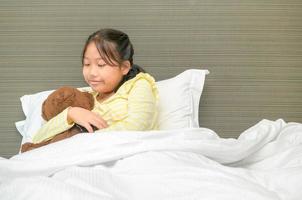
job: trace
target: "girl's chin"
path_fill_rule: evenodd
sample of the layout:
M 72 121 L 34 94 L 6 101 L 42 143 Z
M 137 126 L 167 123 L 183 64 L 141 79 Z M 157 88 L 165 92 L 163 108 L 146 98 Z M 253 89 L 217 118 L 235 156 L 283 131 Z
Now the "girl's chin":
M 100 89 L 101 88 L 96 85 L 90 84 L 90 87 L 95 91 L 99 91 Z
M 97 86 L 90 84 L 90 88 L 91 87 L 93 91 L 100 93 L 105 93 L 103 92 L 107 90 L 104 90 L 104 88 L 100 86 Z

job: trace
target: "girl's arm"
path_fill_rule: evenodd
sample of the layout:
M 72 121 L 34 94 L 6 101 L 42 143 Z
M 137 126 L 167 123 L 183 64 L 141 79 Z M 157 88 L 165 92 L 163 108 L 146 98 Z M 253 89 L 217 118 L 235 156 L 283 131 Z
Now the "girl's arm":
M 152 86 L 150 82 L 144 79 L 138 79 L 135 83 L 129 94 L 128 103 L 128 113 L 127 117 L 120 121 L 118 121 L 112 124 L 107 128 L 102 129 L 99 131 L 114 130 L 134 130 L 139 131 L 146 130 L 150 130 L 156 126 L 157 120 L 157 90 L 152 89 Z
M 37 143 L 50 139 L 57 134 L 58 134 L 69 129 L 70 128 L 75 124 L 73 123 L 69 124 L 67 121 L 67 117 L 68 109 L 67 107 L 66 109 L 56 116 L 43 125 L 39 130 L 33 137 L 32 139 L 33 143 Z

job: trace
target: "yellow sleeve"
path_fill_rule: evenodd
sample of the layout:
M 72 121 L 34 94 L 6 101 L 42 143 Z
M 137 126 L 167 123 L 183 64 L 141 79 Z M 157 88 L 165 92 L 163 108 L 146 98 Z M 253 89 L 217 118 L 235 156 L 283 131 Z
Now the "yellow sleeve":
M 39 130 L 33 137 L 32 139 L 33 143 L 37 143 L 50 139 L 57 134 L 69 129 L 70 128 L 75 124 L 68 124 L 67 119 L 67 114 L 68 108 L 66 108 L 66 109 L 56 116 L 43 125 Z
M 107 128 L 98 131 L 117 130 L 134 130 L 138 131 L 147 130 L 151 130 L 155 126 L 157 115 L 157 89 L 155 92 L 153 89 L 151 83 L 144 79 L 140 79 L 134 83 L 133 87 L 129 93 L 128 100 L 128 112 L 127 117 L 123 119 L 112 124 Z

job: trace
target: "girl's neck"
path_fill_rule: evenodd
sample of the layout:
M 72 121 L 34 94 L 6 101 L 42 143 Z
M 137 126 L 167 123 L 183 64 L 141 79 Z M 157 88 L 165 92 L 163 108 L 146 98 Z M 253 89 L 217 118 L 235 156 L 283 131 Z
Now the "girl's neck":
M 104 101 L 110 97 L 115 93 L 113 92 L 109 93 L 99 93 L 96 98 L 99 103 L 100 101 L 100 103 Z

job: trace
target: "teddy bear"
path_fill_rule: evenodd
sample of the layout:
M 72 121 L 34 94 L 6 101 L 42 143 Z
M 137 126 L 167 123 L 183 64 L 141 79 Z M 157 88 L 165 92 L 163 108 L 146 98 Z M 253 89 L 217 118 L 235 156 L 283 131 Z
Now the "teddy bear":
M 70 106 L 73 107 L 80 107 L 84 108 L 88 110 L 92 110 L 94 106 L 94 99 L 91 93 L 79 91 L 78 89 L 71 87 L 65 86 L 59 88 L 50 94 L 47 98 L 42 105 L 42 115 L 43 119 L 47 121 L 51 119 L 57 115 Z M 54 137 L 49 140 L 38 143 L 25 143 L 21 145 L 21 151 L 22 153 L 36 148 L 68 138 L 82 132 L 88 132 L 85 128 L 77 124 L 76 124 L 67 130 L 54 136 Z

